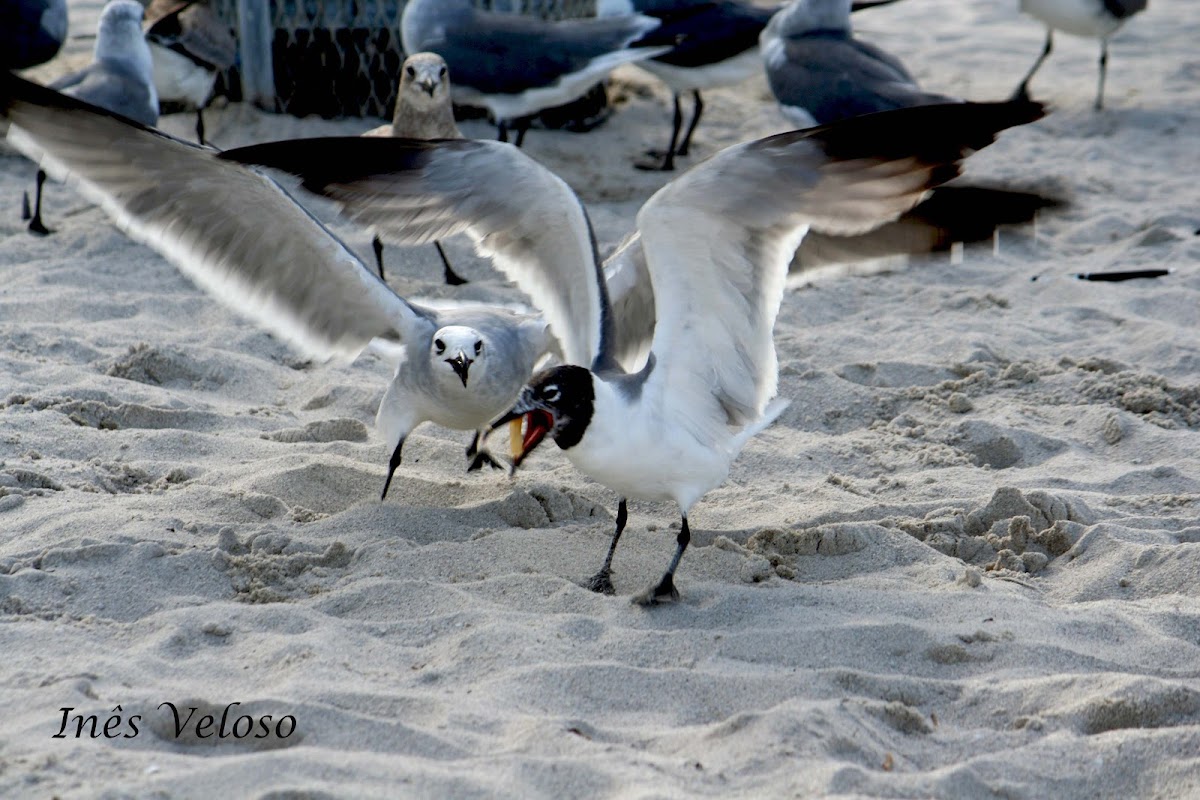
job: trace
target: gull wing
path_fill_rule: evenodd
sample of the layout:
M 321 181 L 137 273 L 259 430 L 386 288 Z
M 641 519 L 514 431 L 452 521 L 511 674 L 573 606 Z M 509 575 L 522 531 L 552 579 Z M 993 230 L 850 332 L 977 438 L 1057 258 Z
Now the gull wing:
M 228 305 L 296 344 L 311 358 L 354 357 L 375 337 L 405 340 L 430 326 L 429 314 L 408 304 L 371 273 L 358 258 L 272 181 L 251 170 L 217 158 L 214 153 L 7 73 L 0 75 L 0 117 L 9 122 L 8 141 L 52 175 L 76 181 L 85 195 L 100 205 L 128 235 L 158 251 L 204 289 Z
M 955 104 L 912 108 L 860 117 L 836 124 L 782 134 L 728 148 L 665 186 L 642 207 L 637 220 L 654 294 L 657 323 L 651 348 L 655 365 L 648 378 L 663 398 L 665 412 L 701 425 L 725 424 L 744 426 L 758 420 L 777 387 L 777 364 L 772 332 L 793 253 L 809 228 L 845 235 L 861 233 L 886 223 L 917 204 L 929 189 L 956 176 L 963 157 L 991 143 L 1000 130 L 1041 117 L 1042 106 L 1028 101 L 991 104 Z
M 300 177 L 305 189 L 340 202 L 347 218 L 378 229 L 387 238 L 406 244 L 422 244 L 465 231 L 474 241 L 477 249 L 526 292 L 545 317 L 562 347 L 565 362 L 587 366 L 607 362 L 610 316 L 592 228 L 582 204 L 563 180 L 516 148 L 500 142 L 472 140 L 414 140 L 398 138 L 339 137 L 277 141 L 223 152 L 222 158 L 279 169 Z

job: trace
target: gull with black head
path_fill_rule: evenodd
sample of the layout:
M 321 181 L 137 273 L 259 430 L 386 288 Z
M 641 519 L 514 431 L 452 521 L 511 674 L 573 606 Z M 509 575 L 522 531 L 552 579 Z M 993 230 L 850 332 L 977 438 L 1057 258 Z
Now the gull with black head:
M 654 313 L 648 353 L 640 370 L 631 373 L 617 367 L 617 350 L 637 343 L 636 331 L 601 339 L 612 346 L 597 353 L 590 368 L 566 364 L 536 374 L 515 403 L 491 428 L 522 418 L 525 431 L 514 469 L 548 436 L 578 469 L 620 494 L 616 526 L 603 566 L 587 585 L 595 591 L 612 592 L 612 560 L 627 519 L 627 498 L 675 503 L 682 517 L 673 555 L 660 581 L 634 599 L 648 605 L 677 598 L 674 575 L 690 540 L 689 511 L 703 495 L 724 481 L 744 444 L 781 414 L 786 404 L 774 399 L 779 373 L 772 335 L 792 254 L 810 229 L 850 236 L 884 224 L 916 205 L 930 188 L 957 176 L 962 158 L 992 142 L 999 131 L 1041 117 L 1042 106 L 1027 101 L 993 104 L 963 103 L 912 108 L 860 117 L 829 126 L 791 132 L 728 148 L 663 187 L 644 204 L 637 216 L 637 233 L 615 258 L 627 266 L 644 262 L 651 286 L 626 294 L 608 318 L 622 318 L 633 305 L 646 306 L 651 291 Z M 619 266 L 609 278 L 610 287 L 621 280 Z

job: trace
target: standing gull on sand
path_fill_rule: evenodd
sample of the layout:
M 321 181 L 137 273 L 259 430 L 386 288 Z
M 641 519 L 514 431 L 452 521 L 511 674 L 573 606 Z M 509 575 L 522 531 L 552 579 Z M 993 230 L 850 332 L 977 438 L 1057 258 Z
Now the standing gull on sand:
M 143 9 L 135 0 L 110 0 L 100 15 L 93 61 L 84 69 L 55 81 L 50 87 L 69 95 L 150 126 L 156 125 L 158 117 L 158 101 L 152 77 L 151 55 L 142 33 L 141 24 Z M 28 214 L 28 200 L 24 203 L 30 231 L 42 235 L 51 233 L 42 220 L 41 209 L 43 188 L 47 175 L 39 168 L 36 179 L 36 197 L 32 214 Z
M 1108 58 L 1108 39 L 1124 25 L 1128 19 L 1146 8 L 1149 0 L 1020 0 L 1020 9 L 1044 23 L 1048 29 L 1043 50 L 1016 90 L 1014 97 L 1028 97 L 1028 83 L 1053 50 L 1053 33 L 1056 29 L 1073 35 L 1100 39 L 1101 45 L 1097 94 L 1094 103 L 1095 110 L 1102 110 Z
M 660 24 L 655 19 L 638 15 L 552 21 L 475 9 L 472 0 L 409 0 L 400 19 L 404 52 L 434 51 L 445 59 L 453 76 L 453 93 L 457 103 L 486 108 L 497 124 L 499 139 L 506 142 L 509 127 L 517 129 L 516 146 L 520 147 L 532 116 L 546 109 L 564 105 L 583 96 L 617 65 L 662 54 L 670 48 L 644 38 Z
M 493 427 L 523 418 L 526 432 L 514 468 L 548 435 L 578 469 L 620 494 L 616 526 L 605 562 L 588 584 L 595 591 L 612 592 L 611 560 L 627 519 L 627 497 L 675 503 L 683 518 L 674 554 L 660 582 L 634 599 L 647 605 L 678 597 L 673 576 L 690 539 L 688 511 L 704 494 L 724 481 L 742 446 L 780 414 L 786 404 L 775 400 L 778 370 L 772 334 L 790 258 L 809 229 L 851 234 L 882 225 L 915 205 L 930 188 L 956 176 L 964 156 L 991 143 L 997 132 L 1042 116 L 1041 105 L 1025 102 L 993 104 L 955 104 L 899 110 L 811 130 L 795 131 L 728 148 L 671 182 L 649 199 L 637 214 L 637 230 L 650 278 L 656 322 L 644 367 L 632 374 L 614 367 L 615 353 L 599 350 L 590 368 L 570 364 L 536 374 L 515 405 Z
M 145 37 L 150 46 L 155 84 L 160 102 L 180 103 L 196 112 L 196 137 L 200 144 L 206 144 L 203 111 L 212 99 L 215 83 L 220 73 L 231 68 L 236 61 L 237 43 L 230 29 L 203 0 L 153 0 L 147 8 Z
M 463 138 L 454 120 L 450 94 L 450 80 L 446 62 L 435 53 L 415 53 L 407 58 L 402 66 L 392 122 L 367 131 L 361 135 L 372 137 L 395 137 L 426 140 Z M 461 285 L 468 282 L 455 273 L 440 243 L 436 239 L 433 243 L 443 263 L 445 282 L 450 285 Z M 373 237 L 372 244 L 379 276 L 384 279 L 383 257 L 383 243 L 377 232 Z
M 762 54 L 770 87 L 786 117 L 797 126 L 823 124 L 864 114 L 913 106 L 956 102 L 957 98 L 924 91 L 896 57 L 875 46 L 854 37 L 850 24 L 851 0 L 794 0 L 776 14 L 764 30 L 761 38 Z
M 472 470 L 494 461 L 478 448 L 481 430 L 508 407 L 555 339 L 566 363 L 581 363 L 601 347 L 603 292 L 590 227 L 582 206 L 566 184 L 516 148 L 499 142 L 467 140 L 428 142 L 377 137 L 346 137 L 281 143 L 309 166 L 362 174 L 381 169 L 402 207 L 384 216 L 406 225 L 414 245 L 463 231 L 532 297 L 542 317 L 484 306 L 436 310 L 401 299 L 343 244 L 268 177 L 209 151 L 6 73 L 0 74 L 0 116 L 9 120 L 9 143 L 59 177 L 71 178 L 133 238 L 154 248 L 210 294 L 292 343 L 310 358 L 354 358 L 371 344 L 400 362 L 379 406 L 375 423 L 391 454 L 383 495 L 400 461 L 405 437 L 423 421 L 477 433 L 466 453 Z M 545 198 L 551 208 L 533 211 L 511 200 L 511 195 Z M 492 229 L 509 234 L 484 237 Z M 480 198 L 480 186 L 492 193 Z

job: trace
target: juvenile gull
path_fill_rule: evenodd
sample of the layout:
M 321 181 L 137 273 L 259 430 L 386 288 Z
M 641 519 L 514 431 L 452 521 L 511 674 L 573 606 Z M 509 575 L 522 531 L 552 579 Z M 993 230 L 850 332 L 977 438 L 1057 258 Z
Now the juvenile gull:
M 761 38 L 762 54 L 770 87 L 785 116 L 797 126 L 827 123 L 871 112 L 958 101 L 949 96 L 923 91 L 897 58 L 877 47 L 854 37 L 850 25 L 851 0 L 795 0 L 778 12 L 763 31 Z
M 487 306 L 437 310 L 401 299 L 352 252 L 268 177 L 202 148 L 6 73 L 0 75 L 0 114 L 9 121 L 8 141 L 57 176 L 70 177 L 131 236 L 161 253 L 207 292 L 289 341 L 312 359 L 353 358 L 370 345 L 402 356 L 377 412 L 377 428 L 391 452 L 384 496 L 400 460 L 405 437 L 423 421 L 477 433 L 467 451 L 470 469 L 494 461 L 478 448 L 480 429 L 510 406 L 539 359 L 556 341 L 564 362 L 579 363 L 601 347 L 603 291 L 586 213 L 566 184 L 511 145 L 462 139 L 432 142 L 377 137 L 306 140 L 282 145 L 305 163 L 366 175 L 377 169 L 387 173 L 379 189 L 395 195 L 404 206 L 390 214 L 394 226 L 407 221 L 409 242 L 419 243 L 463 231 L 528 293 L 544 314 L 535 316 Z M 532 209 L 510 202 L 510 194 L 543 198 L 549 208 Z
M 150 46 L 156 90 L 161 103 L 177 103 L 196 112 L 196 137 L 200 144 L 206 144 L 203 111 L 212 99 L 215 83 L 220 73 L 231 68 L 236 60 L 237 43 L 229 26 L 224 23 L 204 0 L 153 0 L 146 10 L 145 37 Z
M 644 366 L 632 373 L 617 367 L 617 347 L 627 351 L 631 342 L 605 337 L 589 369 L 578 364 L 555 367 L 535 375 L 512 408 L 493 427 L 523 418 L 526 433 L 513 469 L 548 435 L 578 469 L 620 494 L 616 526 L 604 564 L 588 585 L 596 591 L 611 592 L 611 560 L 627 519 L 627 497 L 675 503 L 682 517 L 675 552 L 661 580 L 634 600 L 648 605 L 678 597 L 673 576 L 690 539 L 688 511 L 706 492 L 723 482 L 743 445 L 781 413 L 786 403 L 774 401 L 778 375 L 772 332 L 791 255 L 810 229 L 846 234 L 863 232 L 893 219 L 916 204 L 931 187 L 957 176 L 963 157 L 991 143 L 999 131 L 1041 116 L 1042 107 L 1029 101 L 997 104 L 953 104 L 906 109 L 856 118 L 830 126 L 781 134 L 728 148 L 666 185 L 645 203 L 637 216 L 637 237 L 622 250 L 627 263 L 637 264 L 638 250 L 648 272 L 655 320 Z M 645 291 L 625 295 L 628 302 L 646 305 Z M 601 317 L 620 318 L 631 312 L 618 307 Z
M 533 114 L 577 100 L 619 64 L 664 54 L 669 48 L 645 37 L 659 25 L 657 20 L 639 15 L 548 21 L 522 15 L 480 11 L 470 0 L 409 0 L 400 19 L 404 52 L 432 51 L 444 57 L 454 77 L 453 92 L 456 102 L 488 109 L 497 125 L 500 141 L 506 141 L 509 127 L 517 129 L 516 143 L 519 148 Z
M 422 139 L 458 139 L 462 137 L 454 119 L 450 95 L 450 79 L 445 61 L 435 53 L 415 53 L 407 58 L 402 66 L 392 122 L 367 131 L 362 136 Z M 467 282 L 454 271 L 440 243 L 436 239 L 433 243 L 443 263 L 445 283 L 452 285 L 461 285 Z M 372 240 L 378 274 L 383 279 L 383 243 L 377 232 Z
M 156 125 L 158 117 L 158 102 L 152 78 L 150 53 L 141 30 L 143 7 L 134 0 L 112 0 L 104 6 L 99 20 L 93 61 L 84 69 L 61 78 L 50 85 L 53 89 L 150 126 Z M 47 174 L 39 168 L 36 179 L 36 197 L 32 214 L 28 214 L 27 195 L 24 204 L 30 232 L 45 235 L 53 232 L 44 225 L 41 214 L 42 194 Z
M 57 54 L 66 38 L 68 29 L 67 0 L 5 0 L 0 5 L 0 69 L 25 69 L 48 61 Z
M 1043 50 L 1018 87 L 1014 97 L 1028 97 L 1028 84 L 1053 49 L 1053 33 L 1056 29 L 1073 35 L 1100 39 L 1101 45 L 1097 94 L 1094 103 L 1095 110 L 1102 110 L 1108 58 L 1108 39 L 1121 28 L 1128 19 L 1146 8 L 1149 0 L 1020 0 L 1020 9 L 1047 25 L 1047 34 Z

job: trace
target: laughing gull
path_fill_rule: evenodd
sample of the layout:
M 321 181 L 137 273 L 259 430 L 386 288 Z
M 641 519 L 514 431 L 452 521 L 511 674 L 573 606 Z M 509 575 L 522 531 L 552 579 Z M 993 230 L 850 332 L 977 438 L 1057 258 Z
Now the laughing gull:
M 921 90 L 914 79 L 897 58 L 875 46 L 854 37 L 850 25 L 851 0 L 795 0 L 775 14 L 761 35 L 762 54 L 770 87 L 784 114 L 792 123 L 802 126 L 827 123 L 867 113 L 923 105 L 957 102 L 957 98 Z
M 1020 0 L 1020 9 L 1047 25 L 1047 33 L 1044 49 L 1016 90 L 1014 97 L 1028 97 L 1028 83 L 1053 50 L 1053 33 L 1056 29 L 1072 35 L 1100 39 L 1101 45 L 1098 86 L 1094 107 L 1097 111 L 1102 110 L 1108 55 L 1108 40 L 1128 19 L 1146 8 L 1149 0 Z
M 838 124 L 782 134 L 728 148 L 669 183 L 646 202 L 637 215 L 637 238 L 623 250 L 631 263 L 640 249 L 653 295 L 654 325 L 644 366 L 632 373 L 616 367 L 618 341 L 598 351 L 590 367 L 562 365 L 536 374 L 513 407 L 493 424 L 493 428 L 522 418 L 526 432 L 513 469 L 549 435 L 577 468 L 621 495 L 615 528 L 604 564 L 588 585 L 596 591 L 612 592 L 611 561 L 627 518 L 627 498 L 676 503 L 682 519 L 674 553 L 660 582 L 633 599 L 648 605 L 678 597 L 673 576 L 690 539 L 688 511 L 704 494 L 724 481 L 742 446 L 780 414 L 787 403 L 773 401 L 779 376 L 772 335 L 791 255 L 810 229 L 851 235 L 885 223 L 915 205 L 931 187 L 957 176 L 963 157 L 991 143 L 1000 130 L 1041 117 L 1042 106 L 1026 101 L 992 104 L 953 104 L 906 109 L 851 119 Z M 601 318 L 621 317 L 628 312 L 615 307 Z M 645 307 L 648 302 L 636 293 L 627 297 Z
M 7 119 L 10 144 L 57 176 L 71 178 L 133 238 L 154 248 L 207 292 L 297 346 L 307 357 L 352 359 L 371 344 L 400 362 L 379 406 L 375 425 L 392 453 L 382 494 L 387 492 L 407 435 L 424 420 L 476 434 L 466 452 L 473 470 L 493 460 L 479 448 L 481 429 L 510 406 L 539 359 L 556 343 L 565 363 L 581 363 L 601 347 L 603 300 L 594 243 L 583 207 L 565 183 L 517 149 L 504 143 L 460 139 L 431 142 L 380 137 L 286 141 L 274 150 L 283 162 L 293 156 L 310 167 L 337 173 L 353 189 L 351 178 L 386 171 L 372 190 L 393 195 L 397 206 L 384 211 L 393 232 L 403 223 L 409 243 L 417 244 L 465 231 L 508 277 L 518 282 L 542 312 L 540 317 L 492 307 L 432 308 L 401 299 L 340 241 L 269 178 L 206 149 L 3 72 L 0 77 L 0 117 Z M 535 196 L 551 206 L 533 213 L 513 196 Z M 269 154 L 272 146 L 255 146 L 241 152 L 251 160 L 256 150 Z
M 447 65 L 441 57 L 433 53 L 415 53 L 407 58 L 402 65 L 392 123 L 379 126 L 361 135 L 373 137 L 396 137 L 418 139 L 458 139 L 462 137 L 454 119 L 450 95 L 450 82 Z M 443 264 L 445 282 L 450 285 L 461 285 L 467 282 L 454 271 L 440 243 L 433 241 Z M 384 279 L 383 243 L 377 232 L 371 241 L 380 278 Z
M 68 29 L 67 5 L 66 0 L 5 0 L 0 6 L 0 69 L 23 69 L 41 64 L 53 58 L 58 52 L 66 38 Z
M 701 91 L 739 84 L 763 71 L 758 37 L 778 8 L 755 5 L 744 0 L 606 0 L 598 7 L 598 14 L 639 13 L 659 19 L 663 23 L 656 36 L 678 40 L 669 53 L 639 62 L 635 66 L 656 76 L 671 90 L 673 98 L 672 134 L 666 151 L 648 153 L 655 161 L 634 163 L 638 169 L 673 171 L 675 156 L 688 156 L 692 137 L 704 109 Z M 693 96 L 693 115 L 681 141 L 679 137 L 683 127 L 682 96 L 689 93 Z M 896 0 L 855 0 L 851 10 L 855 11 L 892 3 Z
M 112 0 L 104 6 L 99 20 L 93 61 L 84 69 L 66 76 L 52 83 L 52 88 L 91 104 L 133 119 L 147 126 L 154 126 L 158 119 L 158 102 L 152 78 L 151 56 L 141 31 L 142 5 L 134 0 Z M 36 196 L 33 212 L 29 214 L 27 195 L 24 204 L 24 217 L 30 220 L 28 227 L 31 232 L 46 236 L 52 231 L 44 225 L 41 215 L 42 193 L 47 174 L 39 168 L 36 179 Z
M 547 108 L 559 107 L 584 95 L 617 65 L 662 54 L 670 48 L 646 36 L 658 26 L 658 20 L 639 15 L 549 21 L 518 15 L 477 10 L 471 0 L 411 0 L 405 5 L 400 26 L 404 52 L 432 51 L 444 57 L 454 76 L 453 93 L 457 103 L 486 108 L 497 124 L 500 141 L 506 141 L 509 126 L 517 130 L 516 145 L 520 147 L 531 116 Z
M 152 55 L 155 86 L 160 102 L 180 104 L 196 112 L 196 137 L 200 144 L 206 144 L 203 111 L 211 101 L 218 74 L 233 67 L 236 57 L 237 43 L 231 30 L 203 0 L 153 0 L 147 8 L 145 35 Z

